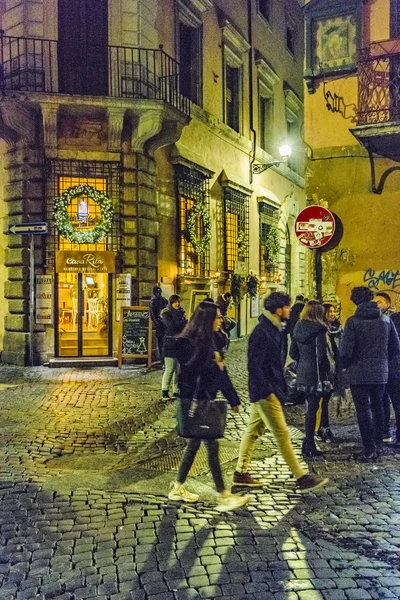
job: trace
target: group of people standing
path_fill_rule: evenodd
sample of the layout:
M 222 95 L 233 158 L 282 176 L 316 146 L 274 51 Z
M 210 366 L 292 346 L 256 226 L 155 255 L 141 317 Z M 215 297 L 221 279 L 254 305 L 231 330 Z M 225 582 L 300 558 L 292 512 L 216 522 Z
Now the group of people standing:
M 396 414 L 399 436 L 397 440 L 400 447 L 400 345 L 397 328 L 400 318 L 386 316 L 382 301 L 386 295 L 374 295 L 368 287 L 353 288 L 351 298 L 357 306 L 356 314 L 349 319 L 342 332 L 333 305 L 296 298 L 296 304 L 303 304 L 294 324 L 291 318 L 291 298 L 282 292 L 274 292 L 264 299 L 263 313 L 249 338 L 248 349 L 249 397 L 252 405 L 248 424 L 240 445 L 238 460 L 232 482 L 235 486 L 254 488 L 263 486 L 263 482 L 252 477 L 249 468 L 255 443 L 267 427 L 274 437 L 279 451 L 295 478 L 298 492 L 305 493 L 325 486 L 329 480 L 307 472 L 294 451 L 284 412 L 287 395 L 285 368 L 289 355 L 296 363 L 297 389 L 306 402 L 305 432 L 302 450 L 305 459 L 321 458 L 315 439 L 334 442 L 329 420 L 329 400 L 333 392 L 343 387 L 342 372 L 344 368 L 352 393 L 364 448 L 362 460 L 373 460 L 381 453 L 390 414 L 385 403 L 392 401 Z M 171 379 L 174 396 L 191 399 L 200 394 L 212 399 L 221 391 L 235 413 L 239 413 L 240 399 L 229 377 L 224 360 L 224 344 L 221 338 L 222 315 L 219 306 L 210 298 L 200 303 L 188 322 L 180 305 L 180 297 L 174 294 L 159 313 L 167 334 L 163 343 L 165 367 L 162 384 L 163 396 L 167 397 Z M 186 479 L 202 440 L 206 445 L 210 469 L 218 494 L 217 509 L 221 511 L 233 510 L 247 503 L 250 497 L 231 493 L 225 486 L 218 454 L 218 439 L 205 440 L 193 438 L 188 441 L 176 480 L 171 485 L 169 499 L 195 503 L 200 497 L 185 488 Z

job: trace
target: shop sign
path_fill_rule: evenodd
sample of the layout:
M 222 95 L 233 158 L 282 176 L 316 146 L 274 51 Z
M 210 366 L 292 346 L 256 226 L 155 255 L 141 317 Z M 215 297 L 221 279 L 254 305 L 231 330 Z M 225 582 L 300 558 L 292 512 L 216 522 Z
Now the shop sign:
M 56 251 L 56 272 L 61 273 L 111 273 L 115 272 L 115 253 L 106 251 Z
M 295 233 L 300 243 L 305 246 L 311 248 L 318 248 L 327 244 L 333 237 L 335 230 L 335 220 L 333 214 L 327 209 L 321 206 L 313 205 L 302 210 L 295 220 Z
M 50 275 L 36 275 L 36 286 L 35 293 L 36 303 L 35 301 L 36 309 L 36 324 L 42 324 L 53 325 L 53 277 Z
M 126 273 L 116 275 L 116 320 L 119 321 L 121 314 L 121 307 L 131 306 L 131 274 Z

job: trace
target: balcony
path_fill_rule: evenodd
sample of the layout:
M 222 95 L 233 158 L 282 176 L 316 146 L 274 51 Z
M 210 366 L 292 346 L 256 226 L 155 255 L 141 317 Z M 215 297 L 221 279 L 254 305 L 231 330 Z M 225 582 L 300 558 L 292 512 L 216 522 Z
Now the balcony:
M 190 116 L 190 100 L 181 93 L 180 88 L 179 63 L 160 48 L 150 49 L 134 47 L 110 46 L 106 48 L 88 48 L 72 57 L 67 55 L 55 40 L 10 37 L 2 35 L 0 39 L 0 91 L 5 92 L 14 92 L 18 91 L 51 94 L 64 94 L 78 96 L 101 96 L 105 97 L 160 101 L 169 105 L 186 115 Z
M 375 42 L 360 51 L 358 62 L 358 97 L 357 126 L 351 130 L 353 134 L 369 153 L 389 158 L 396 161 L 400 161 L 400 39 L 393 39 L 380 42 Z

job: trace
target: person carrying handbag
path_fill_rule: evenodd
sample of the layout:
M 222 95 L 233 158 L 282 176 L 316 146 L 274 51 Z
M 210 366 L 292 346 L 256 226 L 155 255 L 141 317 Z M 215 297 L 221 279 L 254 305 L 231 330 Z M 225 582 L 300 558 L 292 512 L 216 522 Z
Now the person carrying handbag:
M 323 458 L 323 453 L 317 449 L 314 437 L 318 410 L 323 402 L 324 395 L 332 392 L 332 387 L 328 379 L 330 367 L 327 351 L 327 326 L 324 319 L 324 307 L 318 302 L 312 299 L 304 307 L 294 328 L 289 355 L 297 362 L 297 391 L 304 393 L 306 398 L 305 435 L 303 442 L 302 453 L 304 458 Z
M 218 351 L 215 336 L 221 326 L 222 316 L 219 309 L 215 304 L 208 302 L 201 302 L 196 309 L 181 335 L 177 337 L 175 348 L 176 357 L 180 367 L 178 379 L 178 384 L 180 396 L 178 400 L 178 411 L 187 406 L 189 411 L 185 419 L 192 418 L 203 420 L 202 410 L 208 409 L 208 403 L 215 399 L 218 391 L 222 392 L 235 413 L 239 412 L 240 399 L 230 380 L 221 355 Z M 249 497 L 231 493 L 225 488 L 219 456 L 218 432 L 215 438 L 207 436 L 208 430 L 204 425 L 204 438 L 201 433 L 194 431 L 187 444 L 186 449 L 179 468 L 177 480 L 171 483 L 168 499 L 176 501 L 193 502 L 198 501 L 199 496 L 188 491 L 184 485 L 202 441 L 206 446 L 211 473 L 218 493 L 218 502 L 216 509 L 221 512 L 233 510 L 243 506 L 249 501 Z M 180 433 L 185 436 L 185 431 Z

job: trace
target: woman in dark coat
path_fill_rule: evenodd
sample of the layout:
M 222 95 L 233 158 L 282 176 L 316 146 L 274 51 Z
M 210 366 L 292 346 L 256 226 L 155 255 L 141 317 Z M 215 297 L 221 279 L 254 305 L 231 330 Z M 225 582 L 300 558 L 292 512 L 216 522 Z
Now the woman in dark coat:
M 215 399 L 217 392 L 221 391 L 230 404 L 235 413 L 239 412 L 240 400 L 230 380 L 221 355 L 218 351 L 214 333 L 219 330 L 223 318 L 218 307 L 214 303 L 203 302 L 199 304 L 181 335 L 177 339 L 175 349 L 180 368 L 178 378 L 180 397 L 190 399 L 197 397 L 202 398 Z M 190 438 L 188 442 L 178 472 L 177 480 L 171 484 L 169 499 L 195 503 L 200 497 L 183 487 L 202 440 L 207 448 L 209 465 L 219 497 L 217 509 L 221 512 L 237 509 L 248 502 L 249 497 L 231 493 L 225 488 L 219 458 L 219 450 L 218 439 L 206 439 Z
M 327 351 L 330 367 L 328 378 L 332 385 L 332 392 L 328 392 L 324 394 L 321 409 L 320 422 L 317 426 L 317 438 L 324 442 L 334 442 L 335 440 L 330 427 L 329 414 L 329 401 L 334 391 L 342 396 L 343 382 L 341 372 L 341 365 L 339 349 L 343 331 L 340 323 L 336 316 L 335 306 L 329 303 L 323 303 L 325 319 L 328 328 L 327 333 Z
M 314 438 L 317 412 L 325 392 L 321 388 L 321 384 L 327 381 L 330 369 L 327 351 L 327 326 L 324 320 L 324 308 L 319 302 L 312 300 L 306 304 L 294 329 L 290 350 L 290 355 L 297 363 L 297 388 L 306 395 L 307 407 L 305 421 L 305 437 L 302 450 L 304 458 L 323 458 L 323 454 L 317 449 Z
M 162 399 L 169 399 L 169 390 L 172 380 L 173 392 L 173 396 L 178 397 L 177 366 L 177 361 L 174 355 L 175 336 L 182 332 L 187 322 L 185 310 L 180 305 L 181 299 L 179 295 L 174 294 L 169 297 L 168 306 L 161 312 L 161 317 L 164 327 L 165 335 L 164 333 L 163 352 L 165 369 L 162 379 Z

